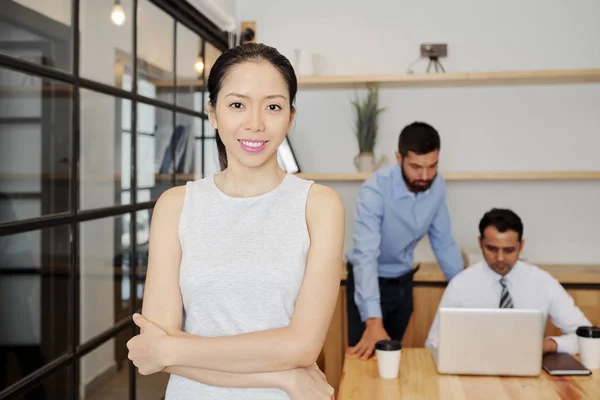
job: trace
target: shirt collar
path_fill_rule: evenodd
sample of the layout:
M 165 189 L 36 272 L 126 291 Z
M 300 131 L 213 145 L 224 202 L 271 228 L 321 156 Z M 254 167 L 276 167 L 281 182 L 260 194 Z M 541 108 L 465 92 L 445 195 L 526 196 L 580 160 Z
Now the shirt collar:
M 433 186 L 438 178 L 436 177 L 433 182 L 429 189 L 424 192 L 418 193 L 414 193 L 409 190 L 404 179 L 402 175 L 402 168 L 400 164 L 395 165 L 393 168 L 392 173 L 393 193 L 394 199 L 399 199 L 405 197 L 414 197 L 426 195 L 430 195 L 429 194 Z

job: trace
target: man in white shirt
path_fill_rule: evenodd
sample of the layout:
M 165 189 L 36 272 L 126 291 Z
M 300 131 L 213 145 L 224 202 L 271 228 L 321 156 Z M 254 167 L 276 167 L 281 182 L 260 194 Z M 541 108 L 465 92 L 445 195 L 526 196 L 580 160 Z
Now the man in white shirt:
M 522 221 L 513 211 L 506 209 L 493 209 L 484 215 L 479 224 L 479 241 L 484 260 L 467 268 L 454 277 L 449 283 L 440 302 L 440 307 L 540 309 L 544 314 L 544 318 L 550 317 L 552 323 L 560 329 L 563 335 L 543 339 L 543 352 L 562 352 L 576 355 L 579 351 L 577 338 L 575 334 L 577 327 L 591 324 L 559 282 L 548 273 L 538 267 L 519 260 L 519 255 L 524 246 Z M 425 347 L 437 350 L 439 314 L 439 310 L 429 332 Z

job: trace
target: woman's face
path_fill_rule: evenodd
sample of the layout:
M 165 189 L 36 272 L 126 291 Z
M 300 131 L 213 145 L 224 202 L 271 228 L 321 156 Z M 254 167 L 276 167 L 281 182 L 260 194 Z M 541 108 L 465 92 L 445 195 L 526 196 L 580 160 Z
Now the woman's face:
M 209 107 L 209 118 L 213 127 L 219 130 L 219 134 L 226 148 L 229 166 L 233 163 L 252 168 L 261 166 L 269 162 L 277 163 L 277 149 L 289 131 L 294 117 L 294 110 L 290 108 L 290 98 L 288 86 L 279 71 L 268 62 L 244 62 L 231 68 L 225 78 L 218 96 L 216 108 Z

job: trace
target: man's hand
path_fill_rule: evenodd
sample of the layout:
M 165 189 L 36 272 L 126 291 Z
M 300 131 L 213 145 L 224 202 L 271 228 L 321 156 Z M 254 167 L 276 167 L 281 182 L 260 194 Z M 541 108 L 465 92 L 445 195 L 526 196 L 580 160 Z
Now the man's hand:
M 363 359 L 367 359 L 373 355 L 376 342 L 383 340 L 389 340 L 390 338 L 385 329 L 381 318 L 370 318 L 365 321 L 366 327 L 361 339 L 357 345 L 350 350 L 350 354 L 354 354 Z
M 554 352 L 556 352 L 558 350 L 558 346 L 556 342 L 553 340 L 549 338 L 545 338 L 543 341 L 543 353 Z

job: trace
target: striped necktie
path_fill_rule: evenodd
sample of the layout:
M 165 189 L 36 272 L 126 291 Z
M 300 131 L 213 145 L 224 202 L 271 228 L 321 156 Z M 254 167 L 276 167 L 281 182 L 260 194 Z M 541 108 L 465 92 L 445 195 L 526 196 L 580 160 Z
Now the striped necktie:
M 502 289 L 499 307 L 502 308 L 513 308 L 513 302 L 509 292 L 506 286 L 506 283 L 503 277 L 500 281 L 501 286 L 502 284 Z

